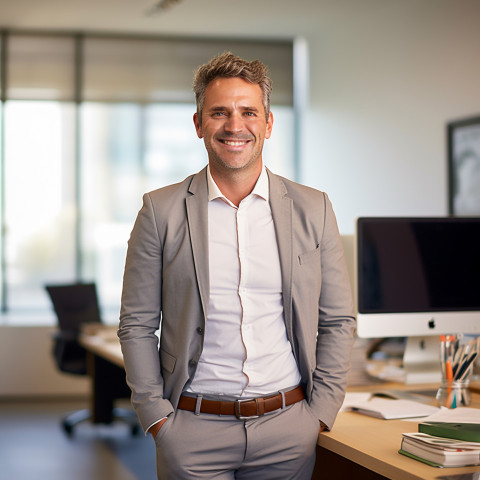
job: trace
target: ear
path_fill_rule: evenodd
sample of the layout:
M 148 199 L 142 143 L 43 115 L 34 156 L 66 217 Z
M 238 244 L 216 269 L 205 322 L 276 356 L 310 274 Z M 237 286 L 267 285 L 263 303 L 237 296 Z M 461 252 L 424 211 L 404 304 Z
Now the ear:
M 272 112 L 270 112 L 266 127 L 265 138 L 268 139 L 270 138 L 272 131 L 273 125 L 273 121 L 274 121 Z
M 195 113 L 193 116 L 193 120 L 198 138 L 203 138 L 203 133 L 201 125 L 199 118 L 198 113 Z

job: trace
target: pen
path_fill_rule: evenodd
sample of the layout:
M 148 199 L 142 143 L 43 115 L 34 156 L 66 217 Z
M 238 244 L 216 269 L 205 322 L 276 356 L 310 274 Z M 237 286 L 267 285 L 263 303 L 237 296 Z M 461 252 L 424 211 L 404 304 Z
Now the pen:
M 455 400 L 452 396 L 452 387 L 453 375 L 452 362 L 450 358 L 451 357 L 449 357 L 446 362 L 446 367 L 447 389 L 447 405 L 445 405 L 449 408 L 453 408 L 454 400 Z
M 463 363 L 466 357 L 468 356 L 468 352 L 470 344 L 466 344 L 458 348 L 454 354 L 453 361 L 453 374 L 454 378 L 458 378 L 458 370 L 459 368 Z
M 459 380 L 464 380 L 467 376 L 470 367 L 473 363 L 478 354 L 477 352 L 473 352 L 462 364 L 456 377 L 458 381 Z
M 442 375 L 443 378 L 446 378 L 446 371 L 445 367 L 446 357 L 446 351 L 445 344 L 446 340 L 445 335 L 440 335 L 440 359 Z

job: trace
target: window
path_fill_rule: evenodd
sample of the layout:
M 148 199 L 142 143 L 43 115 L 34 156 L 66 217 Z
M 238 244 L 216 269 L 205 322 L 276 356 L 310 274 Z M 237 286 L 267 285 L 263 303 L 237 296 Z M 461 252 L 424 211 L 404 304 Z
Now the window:
M 74 137 L 73 128 L 73 104 L 56 102 L 8 101 L 5 105 L 5 163 L 4 167 L 5 231 L 5 252 L 8 308 L 12 311 L 23 312 L 45 308 L 47 304 L 42 287 L 45 282 L 55 282 L 70 281 L 75 278 L 75 183 L 73 153 Z
M 2 152 L 2 220 L 4 227 L 0 240 L 2 259 L 0 271 L 2 316 L 0 322 L 35 323 L 44 322 L 52 308 L 44 290 L 45 283 L 64 283 L 76 281 L 96 281 L 103 317 L 117 322 L 127 241 L 144 192 L 181 180 L 206 166 L 207 157 L 202 140 L 197 138 L 192 119 L 195 107 L 191 86 L 193 69 L 214 55 L 228 49 L 245 58 L 260 58 L 269 66 L 274 83 L 272 109 L 275 119 L 272 138 L 265 142 L 264 158 L 267 165 L 276 173 L 293 178 L 295 161 L 293 91 L 293 47 L 292 43 L 221 41 L 82 35 L 39 35 L 7 32 L 4 37 L 7 47 L 1 65 L 5 65 L 5 82 L 0 110 L 0 125 Z

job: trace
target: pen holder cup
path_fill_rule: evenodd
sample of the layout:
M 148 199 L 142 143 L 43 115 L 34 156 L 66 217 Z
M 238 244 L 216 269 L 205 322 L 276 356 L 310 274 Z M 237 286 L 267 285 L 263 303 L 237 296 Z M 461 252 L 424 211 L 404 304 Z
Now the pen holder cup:
M 469 388 L 468 389 L 469 379 L 464 380 L 459 380 L 455 381 L 443 380 L 437 392 L 436 397 L 437 406 L 450 408 L 465 407 L 471 404 L 471 394 Z

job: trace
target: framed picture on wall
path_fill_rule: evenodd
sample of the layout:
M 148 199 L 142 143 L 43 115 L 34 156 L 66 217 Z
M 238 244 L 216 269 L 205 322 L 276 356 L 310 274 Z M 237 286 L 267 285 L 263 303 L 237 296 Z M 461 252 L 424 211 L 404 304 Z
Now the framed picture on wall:
M 449 189 L 449 213 L 455 215 L 480 215 L 480 116 L 447 123 L 448 149 Z

